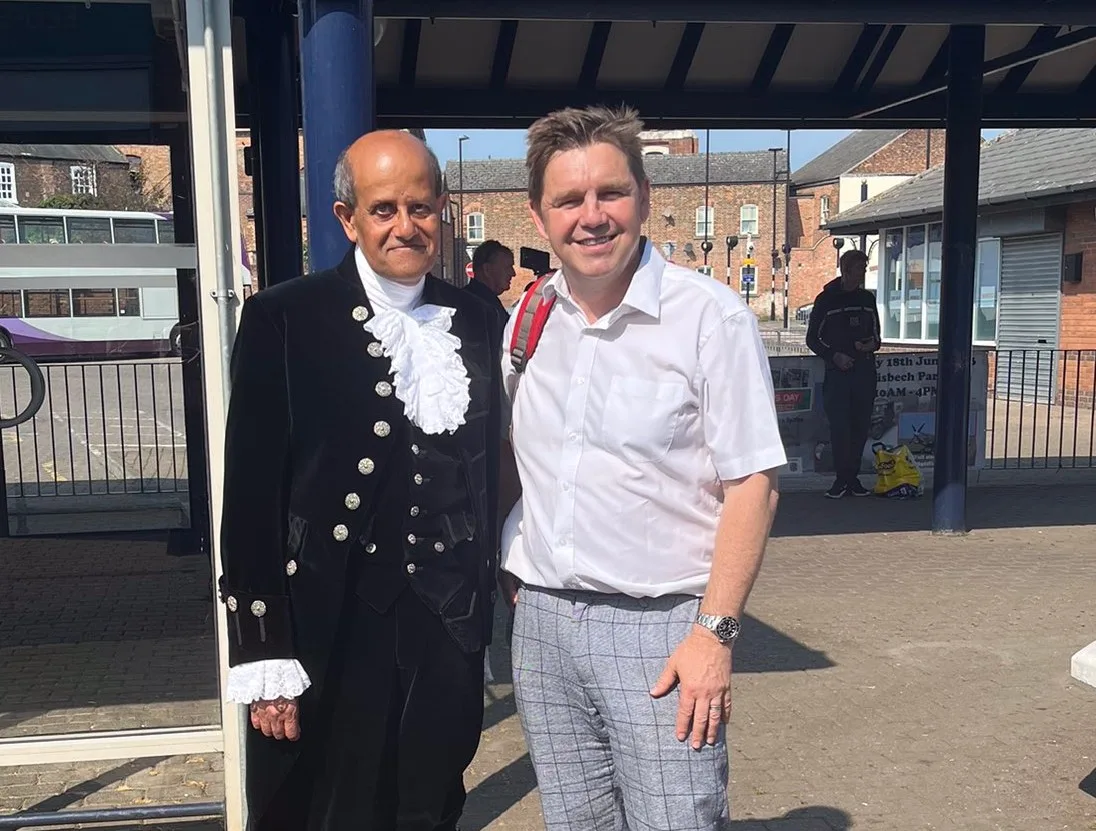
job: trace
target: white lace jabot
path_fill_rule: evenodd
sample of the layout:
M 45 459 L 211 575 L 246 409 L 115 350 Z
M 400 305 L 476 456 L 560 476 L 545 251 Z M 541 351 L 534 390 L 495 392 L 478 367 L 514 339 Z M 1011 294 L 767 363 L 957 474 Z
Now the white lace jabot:
M 455 309 L 420 303 L 425 277 L 412 287 L 377 276 L 359 249 L 355 249 L 355 258 L 359 273 L 375 314 L 363 327 L 378 339 L 392 366 L 395 395 L 404 405 L 405 416 L 427 434 L 452 433 L 463 424 L 470 401 L 468 373 L 457 352 L 462 342 L 449 332 Z

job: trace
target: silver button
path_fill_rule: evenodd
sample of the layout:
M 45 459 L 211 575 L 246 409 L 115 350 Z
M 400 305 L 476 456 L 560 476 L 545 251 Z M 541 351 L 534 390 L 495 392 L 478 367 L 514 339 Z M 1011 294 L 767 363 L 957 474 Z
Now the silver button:
M 412 444 L 411 446 L 411 450 L 414 455 L 419 455 L 420 453 L 420 449 L 418 445 L 416 444 Z
M 366 545 L 365 550 L 366 554 L 374 554 L 377 549 L 376 543 L 371 542 Z
M 369 310 L 364 306 L 357 306 L 352 311 L 352 316 L 355 321 L 361 322 L 367 320 L 369 316 Z
M 335 539 L 340 542 L 345 541 L 348 537 L 348 528 L 343 524 L 339 524 L 334 527 L 333 532 L 332 532 Z
M 421 474 L 416 473 L 413 478 L 414 482 L 418 485 L 422 485 L 424 480 Z
M 434 548 L 436 552 L 441 553 L 445 551 L 445 545 L 439 541 L 434 544 Z
M 407 541 L 411 544 L 413 545 L 417 543 L 417 537 L 413 534 L 409 534 L 407 537 Z
M 410 509 L 410 516 L 414 517 L 418 516 L 420 512 L 420 508 L 417 506 L 412 506 Z
M 293 560 L 289 560 L 286 564 L 286 572 L 288 576 L 293 576 L 297 571 L 297 563 Z
M 406 565 L 406 572 L 413 575 L 416 571 L 416 566 L 413 562 Z
M 375 358 L 379 358 L 383 356 L 383 346 L 378 342 L 373 341 L 367 347 L 367 351 L 370 356 Z
M 232 612 L 236 612 L 238 608 L 238 603 L 237 599 L 233 596 L 226 597 L 226 605 L 228 609 Z
M 377 421 L 374 426 L 374 432 L 379 437 L 387 437 L 391 431 L 390 425 L 384 421 Z
M 375 391 L 378 396 L 383 397 L 387 397 L 391 395 L 393 391 L 392 385 L 385 381 L 380 381 L 375 386 Z
M 253 615 L 260 618 L 266 614 L 267 608 L 265 603 L 260 600 L 256 600 L 250 605 L 250 610 Z
M 375 464 L 372 459 L 367 457 L 360 460 L 358 464 L 358 471 L 363 475 L 368 475 L 375 471 Z
M 352 492 L 345 495 L 344 503 L 349 510 L 355 510 L 359 508 L 361 503 L 361 500 L 358 494 Z

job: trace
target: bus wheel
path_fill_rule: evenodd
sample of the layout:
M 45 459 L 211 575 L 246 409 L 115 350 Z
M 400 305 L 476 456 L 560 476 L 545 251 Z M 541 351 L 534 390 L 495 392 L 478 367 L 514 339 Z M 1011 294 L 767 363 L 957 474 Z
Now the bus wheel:
M 0 417 L 0 428 L 8 428 L 17 426 L 33 418 L 44 403 L 46 390 L 44 377 L 40 368 L 34 360 L 20 351 L 12 348 L 0 347 L 0 366 L 13 364 L 20 366 L 26 371 L 30 381 L 30 401 L 23 411 L 10 418 Z
M 171 330 L 169 334 L 170 352 L 176 357 L 182 356 L 182 330 L 180 325 L 176 324 Z

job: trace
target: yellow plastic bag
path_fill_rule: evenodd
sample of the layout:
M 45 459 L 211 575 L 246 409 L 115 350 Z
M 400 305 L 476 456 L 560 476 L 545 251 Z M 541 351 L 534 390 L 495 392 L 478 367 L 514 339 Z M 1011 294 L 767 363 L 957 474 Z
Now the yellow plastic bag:
M 908 446 L 889 447 L 881 443 L 876 443 L 872 446 L 877 481 L 873 490 L 875 495 L 888 498 L 910 498 L 920 496 L 922 492 L 921 473 L 914 460 Z

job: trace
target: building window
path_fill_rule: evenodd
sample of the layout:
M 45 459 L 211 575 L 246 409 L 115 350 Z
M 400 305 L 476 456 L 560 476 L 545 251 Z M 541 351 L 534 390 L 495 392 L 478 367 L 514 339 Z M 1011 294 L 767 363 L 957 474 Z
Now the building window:
M 820 224 L 824 225 L 829 221 L 830 215 L 830 200 L 829 196 L 822 196 L 820 199 Z
M 17 240 L 15 222 L 14 216 L 0 216 L 0 244 L 15 244 Z
M 97 194 L 97 179 L 95 167 L 82 165 L 70 167 L 70 172 L 72 191 L 73 195 L 91 195 L 93 196 Z
M 940 292 L 942 265 L 942 225 L 937 223 L 886 230 L 883 235 L 882 264 L 877 296 L 881 318 L 883 339 L 894 342 L 934 342 L 938 340 L 940 329 Z M 995 343 L 996 328 L 999 293 L 1001 247 L 998 239 L 979 240 L 976 257 L 976 277 L 973 340 L 979 343 Z
M 15 166 L 11 163 L 4 162 L 0 164 L 0 200 L 18 204 L 18 198 L 15 177 Z
M 173 244 L 175 241 L 175 229 L 173 220 L 157 220 L 156 225 L 158 233 L 158 242 L 162 244 Z
M 714 237 L 714 208 L 711 206 L 701 206 L 696 209 L 695 232 L 695 237 L 706 239 Z
M 64 244 L 66 241 L 64 221 L 63 217 L 43 216 L 21 216 L 18 223 L 19 233 L 19 242 L 26 244 Z
M 99 244 L 112 242 L 111 229 L 111 223 L 109 218 L 82 217 L 68 217 L 67 221 L 68 229 L 68 241 L 72 244 Z
M 700 273 L 705 275 L 711 277 L 713 272 L 713 267 L 709 265 L 702 265 L 698 266 L 696 270 Z
M 742 266 L 740 273 L 740 293 L 747 295 L 755 291 L 756 281 L 756 266 Z
M 115 242 L 121 244 L 157 244 L 156 222 L 151 219 L 121 219 L 115 218 L 113 222 Z
M 140 290 L 135 288 L 117 289 L 118 299 L 118 314 L 121 316 L 136 317 L 140 317 L 141 312 L 140 305 Z
M 864 202 L 868 200 L 869 196 L 869 186 L 867 180 L 861 182 L 860 189 L 860 202 Z
M 470 243 L 482 243 L 485 239 L 484 214 L 479 212 L 469 213 L 466 219 L 466 241 Z
M 740 236 L 748 235 L 757 236 L 759 231 L 758 205 L 749 204 L 743 205 L 740 211 Z

